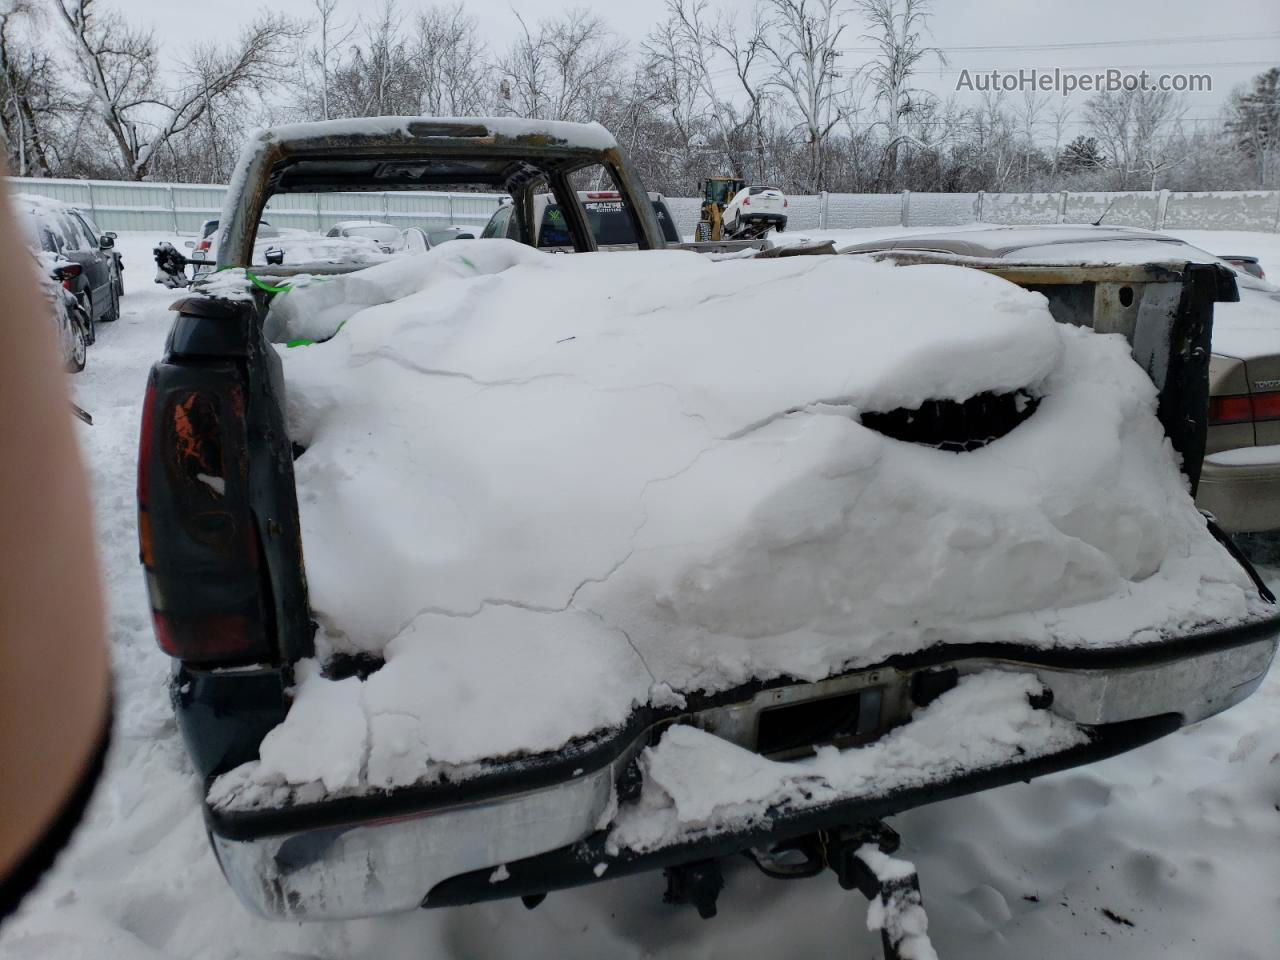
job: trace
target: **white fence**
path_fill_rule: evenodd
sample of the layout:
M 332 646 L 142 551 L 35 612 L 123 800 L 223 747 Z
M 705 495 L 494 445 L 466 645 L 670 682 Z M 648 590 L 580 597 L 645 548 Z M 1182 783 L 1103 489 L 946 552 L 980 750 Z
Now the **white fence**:
M 53 198 L 87 210 L 102 230 L 195 233 L 204 221 L 220 216 L 227 187 L 219 185 L 167 184 L 113 181 L 24 178 L 8 178 L 13 190 Z M 427 229 L 456 224 L 482 228 L 501 201 L 501 194 L 391 191 L 377 192 L 278 195 L 269 200 L 265 217 L 275 226 L 324 231 L 340 220 L 374 220 Z
M 1171 228 L 1280 232 L 1280 191 L 1200 192 L 980 193 L 916 193 L 905 191 L 899 194 L 852 194 L 824 193 L 816 196 L 790 196 L 788 230 L 847 229 L 900 226 L 917 227 L 946 227 L 975 222 L 1002 224 L 1085 223 L 1104 217 L 1107 224 L 1155 229 Z M 667 198 L 681 234 L 691 234 L 698 218 L 699 200 Z
M 1280 232 L 1280 191 L 1199 192 L 915 193 L 905 191 L 899 194 L 824 194 L 789 197 L 789 230 L 906 226 L 944 227 L 974 222 L 1005 224 L 1078 223 L 1094 221 L 1104 214 L 1108 224 L 1149 228 L 1220 229 Z M 10 178 L 15 190 L 52 197 L 88 210 L 102 229 L 195 232 L 203 221 L 219 215 L 227 188 L 217 185 L 165 184 L 106 181 Z M 368 219 L 427 228 L 456 223 L 481 228 L 501 201 L 499 194 L 394 191 L 382 193 L 342 193 L 307 195 L 278 195 L 269 202 L 266 215 L 274 225 L 326 231 L 336 220 Z M 698 218 L 699 200 L 671 197 L 666 199 L 681 235 L 692 235 Z

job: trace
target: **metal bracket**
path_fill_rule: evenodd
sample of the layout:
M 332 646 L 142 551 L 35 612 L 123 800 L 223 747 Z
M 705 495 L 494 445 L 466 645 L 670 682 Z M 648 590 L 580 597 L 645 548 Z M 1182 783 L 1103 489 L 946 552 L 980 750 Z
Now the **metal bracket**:
M 678 905 L 692 903 L 703 920 L 716 916 L 718 897 L 724 886 L 723 874 L 717 860 L 704 860 L 665 869 L 667 888 L 663 898 L 666 903 Z
M 850 890 L 856 889 L 871 901 L 873 910 L 878 910 L 884 922 L 879 925 L 886 960 L 903 960 L 901 949 L 906 941 L 925 936 L 923 931 L 904 929 L 900 919 L 909 912 L 918 912 L 923 903 L 917 874 L 913 869 L 908 872 L 895 872 L 891 877 L 878 872 L 867 858 L 873 858 L 876 851 L 887 856 L 899 849 L 901 839 L 896 832 L 883 823 L 867 823 L 839 829 L 826 837 L 828 862 L 843 889 Z

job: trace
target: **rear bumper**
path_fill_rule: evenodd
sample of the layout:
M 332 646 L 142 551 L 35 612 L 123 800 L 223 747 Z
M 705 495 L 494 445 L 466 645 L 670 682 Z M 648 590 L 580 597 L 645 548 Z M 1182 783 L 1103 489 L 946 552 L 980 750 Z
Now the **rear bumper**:
M 1280 529 L 1280 447 L 1257 448 L 1257 451 L 1273 450 L 1277 456 L 1273 462 L 1242 464 L 1218 461 L 1212 453 L 1204 458 L 1196 499 L 1197 506 L 1213 514 L 1220 527 L 1228 533 L 1264 532 Z
M 786 214 L 778 212 L 750 211 L 744 210 L 740 212 L 738 219 L 742 222 L 751 222 L 766 223 L 778 226 L 785 227 L 788 218 Z
M 886 816 L 919 805 L 1074 766 L 1127 750 L 1243 701 L 1261 683 L 1276 651 L 1280 617 L 1267 621 L 1140 647 L 1112 650 L 1036 651 L 1005 645 L 939 648 L 816 683 L 763 686 L 662 715 L 644 712 L 626 727 L 554 757 L 515 761 L 476 779 L 279 809 L 230 812 L 205 809 L 212 842 L 225 875 L 242 900 L 262 916 L 293 919 L 348 918 L 542 892 L 628 873 L 738 852 L 763 842 Z M 908 712 L 925 679 L 995 669 L 1033 674 L 1053 694 L 1049 709 L 1089 730 L 1091 742 L 1061 752 L 993 767 L 958 769 L 944 779 L 893 792 L 849 795 L 821 808 L 778 812 L 766 821 L 639 854 L 606 849 L 604 830 L 615 804 L 615 785 L 624 797 L 636 754 L 677 716 L 743 745 L 753 743 L 760 710 L 783 702 L 873 687 L 884 692 L 885 707 L 902 698 Z

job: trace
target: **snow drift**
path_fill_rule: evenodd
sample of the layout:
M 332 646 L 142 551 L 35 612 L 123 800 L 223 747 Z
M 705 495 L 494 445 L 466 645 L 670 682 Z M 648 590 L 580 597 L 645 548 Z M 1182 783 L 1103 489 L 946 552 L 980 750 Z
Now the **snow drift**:
M 263 741 L 261 760 L 226 777 L 210 797 L 223 802 L 306 785 L 311 794 L 394 787 L 460 769 L 486 758 L 548 748 L 622 721 L 638 702 L 783 675 L 811 679 L 945 641 L 1087 646 L 1150 641 L 1198 626 L 1253 616 L 1248 578 L 1206 532 L 1155 414 L 1155 388 L 1130 358 L 1125 340 L 1055 324 L 1042 297 L 980 272 L 945 266 L 897 268 L 837 256 L 717 263 L 680 251 L 551 256 L 505 241 L 456 243 L 278 296 L 267 323 L 274 339 L 325 341 L 284 351 L 292 437 L 307 449 L 295 464 L 311 603 L 322 626 L 318 654 L 372 653 L 386 662 L 369 680 L 329 680 L 313 667 L 303 669 L 291 715 Z M 1028 420 L 984 448 L 960 454 L 892 439 L 861 424 L 861 415 L 1016 390 L 1040 400 Z

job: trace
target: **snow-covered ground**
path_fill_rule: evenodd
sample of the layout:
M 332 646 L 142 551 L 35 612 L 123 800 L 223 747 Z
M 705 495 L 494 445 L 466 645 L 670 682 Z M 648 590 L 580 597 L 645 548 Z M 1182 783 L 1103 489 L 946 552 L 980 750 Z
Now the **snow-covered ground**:
M 162 958 L 305 960 L 309 958 L 694 957 L 874 956 L 879 938 L 866 930 L 866 905 L 859 895 L 840 890 L 830 875 L 799 881 L 770 881 L 744 861 L 730 863 L 718 918 L 703 923 L 691 909 L 664 906 L 660 875 L 625 878 L 551 896 L 533 913 L 516 901 L 370 920 L 310 925 L 262 922 L 245 912 L 224 882 L 206 845 L 194 781 L 166 699 L 168 664 L 151 635 L 135 537 L 134 462 L 140 407 L 148 365 L 161 354 L 173 292 L 151 285 L 150 246 L 158 237 L 121 237 L 127 268 L 123 318 L 101 329 L 85 372 L 73 380 L 77 401 L 94 414 L 95 426 L 80 428 L 97 506 L 98 539 L 108 592 L 117 693 L 117 727 L 109 768 L 84 825 L 51 875 L 0 935 L 0 957 L 147 960 Z M 933 942 L 944 958 L 1205 957 L 1272 958 L 1280 941 L 1280 671 L 1274 671 L 1256 695 L 1225 714 L 1119 758 L 1034 781 L 922 808 L 892 819 L 921 875 Z M 1261 255 L 1271 274 L 1280 274 L 1276 237 L 1243 233 L 1230 251 Z

